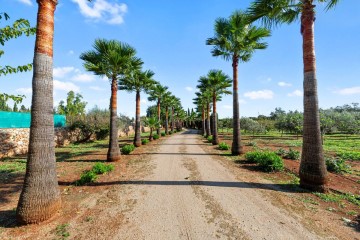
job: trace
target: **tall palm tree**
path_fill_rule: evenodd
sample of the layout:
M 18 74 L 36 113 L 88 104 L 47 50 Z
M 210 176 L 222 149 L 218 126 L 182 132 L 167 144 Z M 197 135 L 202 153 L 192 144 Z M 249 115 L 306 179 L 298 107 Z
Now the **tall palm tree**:
M 117 112 L 117 100 L 118 82 L 119 76 L 123 76 L 130 72 L 132 66 L 137 64 L 133 64 L 137 61 L 140 65 L 141 60 L 135 57 L 136 51 L 133 47 L 125 43 L 122 43 L 116 40 L 96 39 L 93 46 L 95 50 L 88 51 L 81 54 L 80 57 L 84 62 L 84 68 L 100 76 L 106 76 L 111 82 L 110 114 L 110 132 L 109 147 L 107 155 L 107 161 L 116 161 L 120 160 L 120 153 L 118 141 Z
M 253 20 L 262 19 L 264 23 L 269 26 L 285 23 L 292 23 L 300 18 L 302 39 L 303 41 L 303 49 L 304 79 L 303 83 L 304 89 L 304 110 L 303 133 L 303 140 L 300 170 L 300 185 L 305 188 L 322 192 L 326 191 L 327 173 L 322 149 L 318 101 L 316 71 L 316 64 L 314 40 L 315 4 L 316 1 L 320 4 L 326 2 L 326 9 L 332 9 L 340 0 L 255 0 L 249 9 L 249 12 L 252 16 Z
M 175 110 L 180 104 L 180 99 L 174 96 L 171 96 L 171 99 L 168 101 L 170 101 L 169 105 L 171 108 L 171 131 L 173 134 L 175 127 Z
M 220 100 L 221 95 L 226 94 L 231 94 L 231 92 L 227 89 L 232 86 L 231 85 L 232 80 L 231 80 L 229 76 L 224 73 L 220 70 L 210 70 L 206 76 L 201 77 L 199 81 L 200 85 L 196 86 L 200 89 L 202 89 L 205 91 L 209 91 L 210 94 L 212 98 L 213 108 L 213 116 L 212 120 L 213 126 L 212 137 L 213 135 L 212 144 L 214 145 L 218 145 L 219 143 L 217 125 L 217 113 L 216 104 L 217 100 Z
M 159 83 L 155 85 L 154 86 L 149 92 L 150 96 L 148 98 L 149 101 L 157 101 L 157 109 L 158 119 L 160 123 L 161 121 L 161 102 L 163 97 L 166 93 L 168 89 L 168 87 L 167 86 L 163 86 Z M 157 130 L 157 134 L 158 134 L 160 138 L 161 135 L 161 131 L 160 127 Z M 160 126 L 162 125 L 158 125 Z
M 133 70 L 127 75 L 120 79 L 119 84 L 119 90 L 125 90 L 129 92 L 136 92 L 136 109 L 135 124 L 135 128 L 134 145 L 137 147 L 141 146 L 141 142 L 140 109 L 140 94 L 142 90 L 146 92 L 150 90 L 157 82 L 151 78 L 155 75 L 151 70 L 142 71 L 138 69 L 137 70 Z
M 16 212 L 18 221 L 25 224 L 41 222 L 53 216 L 61 208 L 61 198 L 57 180 L 54 139 L 53 102 L 53 50 L 54 14 L 57 4 L 57 0 L 38 0 L 38 9 L 36 38 L 34 54 L 32 87 L 33 91 L 31 110 L 31 121 L 29 146 L 24 184 L 20 196 Z
M 206 103 L 202 97 L 200 92 L 196 92 L 197 97 L 193 99 L 193 105 L 194 103 L 197 107 L 197 111 L 201 112 L 201 120 L 202 124 L 201 125 L 201 129 L 200 134 L 203 136 L 205 133 L 205 113 Z
M 240 123 L 238 91 L 238 67 L 239 61 L 248 62 L 251 58 L 254 51 L 258 49 L 265 49 L 268 45 L 260 40 L 264 38 L 270 36 L 270 31 L 265 28 L 260 28 L 252 26 L 247 15 L 240 11 L 236 11 L 228 19 L 222 18 L 218 18 L 215 22 L 215 36 L 207 39 L 206 44 L 209 45 L 213 45 L 212 54 L 214 56 L 219 56 L 223 58 L 227 61 L 231 60 L 233 69 L 233 132 L 232 155 L 238 155 L 243 152 L 241 144 Z
M 173 95 L 172 97 L 171 92 L 167 91 L 163 97 L 163 106 L 165 106 L 165 134 L 168 135 L 169 135 L 169 106 L 170 108 L 173 100 Z

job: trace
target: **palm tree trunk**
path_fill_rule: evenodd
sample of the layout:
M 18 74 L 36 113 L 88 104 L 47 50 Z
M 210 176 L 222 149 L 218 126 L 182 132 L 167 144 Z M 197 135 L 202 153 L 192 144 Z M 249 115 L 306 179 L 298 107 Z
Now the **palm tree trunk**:
M 169 135 L 168 126 L 168 106 L 166 106 L 166 110 L 165 119 L 166 117 L 165 122 L 165 134 L 168 135 Z
M 212 137 L 213 135 L 212 144 L 214 145 L 218 145 L 219 143 L 218 135 L 217 124 L 217 118 L 216 114 L 217 116 L 216 103 L 216 95 L 217 94 L 213 93 L 213 132 L 211 133 L 213 133 Z
M 110 132 L 109 147 L 107 155 L 107 161 L 116 161 L 120 160 L 120 153 L 118 141 L 118 137 L 117 116 L 117 91 L 118 89 L 117 76 L 113 76 L 112 78 L 111 89 L 110 110 Z
M 57 0 L 38 0 L 37 30 L 33 64 L 34 67 L 32 85 L 33 92 L 31 110 L 31 118 L 30 137 L 25 179 L 18 203 L 16 215 L 19 222 L 27 224 L 40 222 L 50 218 L 61 208 L 61 198 L 57 180 L 54 135 L 53 104 L 53 44 L 54 22 L 54 14 L 57 4 Z
M 210 124 L 210 105 L 208 102 L 207 107 L 207 112 L 206 127 L 206 137 L 209 137 L 211 135 Z
M 140 122 L 140 91 L 136 91 L 136 113 L 135 128 L 134 145 L 134 146 L 139 147 L 141 146 L 141 134 L 140 127 L 141 129 Z
M 173 134 L 174 132 L 175 125 L 174 112 L 174 107 L 172 107 L 172 114 L 171 119 L 172 117 L 172 121 L 171 130 Z
M 321 142 L 320 125 L 317 90 L 316 67 L 316 63 L 314 41 L 314 26 L 315 16 L 314 7 L 310 1 L 306 1 L 304 4 L 301 20 L 301 29 L 303 40 L 304 83 L 304 110 L 303 133 L 303 142 L 299 176 L 300 174 L 300 183 L 301 187 L 314 191 L 326 192 L 327 174 L 326 167 L 323 155 L 323 151 Z
M 160 122 L 161 120 L 161 110 L 160 103 L 160 99 L 158 99 L 157 106 L 158 121 Z M 160 127 L 157 128 L 157 133 L 159 136 L 160 139 L 161 135 L 161 124 Z
M 150 130 L 149 141 L 153 141 L 153 133 L 152 135 L 153 131 L 153 128 L 150 128 Z
M 235 54 L 235 56 L 233 56 L 233 64 L 232 62 L 233 70 L 233 134 L 232 151 L 232 155 L 239 155 L 243 153 L 243 150 L 241 144 L 240 120 L 239 108 L 238 93 L 238 58 Z
M 201 135 L 203 136 L 205 133 L 205 110 L 203 106 L 202 108 L 202 116 L 201 114 L 202 120 L 202 124 Z

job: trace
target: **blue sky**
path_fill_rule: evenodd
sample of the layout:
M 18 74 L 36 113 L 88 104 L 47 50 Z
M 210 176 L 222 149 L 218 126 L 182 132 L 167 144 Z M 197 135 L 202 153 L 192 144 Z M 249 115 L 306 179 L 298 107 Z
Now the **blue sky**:
M 206 74 L 210 69 L 220 69 L 232 76 L 231 63 L 219 58 L 212 57 L 210 53 L 211 47 L 205 45 L 205 40 L 213 35 L 214 20 L 218 17 L 227 17 L 236 9 L 246 9 L 251 0 L 156 0 L 152 1 L 138 0 L 93 0 L 92 4 L 84 0 L 59 0 L 55 16 L 54 57 L 54 104 L 65 98 L 68 91 L 73 90 L 82 94 L 89 110 L 95 105 L 105 109 L 109 106 L 110 86 L 108 81 L 95 76 L 84 70 L 79 55 L 83 52 L 91 49 L 95 38 L 115 39 L 128 43 L 137 49 L 138 55 L 145 62 L 144 69 L 154 70 L 156 80 L 169 87 L 170 92 L 181 98 L 183 108 L 193 107 L 192 102 L 199 77 Z M 287 110 L 302 110 L 302 46 L 299 23 L 283 25 L 273 30 L 271 37 L 266 40 L 269 45 L 268 49 L 256 52 L 249 63 L 239 63 L 240 112 L 242 116 L 256 116 L 261 113 L 267 115 L 277 107 Z M 318 6 L 315 27 L 318 87 L 320 107 L 324 108 L 356 102 L 360 102 L 360 49 L 358 45 L 360 37 L 360 1 L 341 1 L 335 9 L 325 12 L 322 5 Z M 2 48 L 5 52 L 0 65 L 18 65 L 32 62 L 35 37 L 23 37 L 9 42 Z M 37 5 L 35 0 L 0 0 L 1 9 L 12 17 L 8 23 L 20 18 L 27 18 L 34 26 L 36 22 Z M 0 92 L 23 94 L 27 96 L 23 103 L 30 107 L 32 72 L 5 76 L 0 81 Z M 118 112 L 134 117 L 135 110 L 135 94 L 118 91 Z M 228 117 L 232 115 L 232 96 L 226 96 L 218 105 L 219 117 Z M 142 115 L 146 110 L 147 106 L 155 104 L 147 101 L 147 96 L 142 94 Z M 5 26 L 5 22 L 1 21 L 1 27 Z

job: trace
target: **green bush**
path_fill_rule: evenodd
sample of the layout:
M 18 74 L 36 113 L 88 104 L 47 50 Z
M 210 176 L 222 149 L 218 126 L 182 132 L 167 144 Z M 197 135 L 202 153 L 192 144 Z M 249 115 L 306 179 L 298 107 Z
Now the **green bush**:
M 287 152 L 286 151 L 285 149 L 281 148 L 279 148 L 275 153 L 280 156 L 285 156 Z
M 113 171 L 114 170 L 114 166 L 110 164 L 98 163 L 97 163 L 93 166 L 92 171 L 96 174 L 103 174 L 107 172 Z
M 336 154 L 338 157 L 343 159 L 348 160 L 360 161 L 360 152 L 350 151 L 342 151 L 344 152 L 340 152 Z
M 230 146 L 224 142 L 219 143 L 219 146 L 218 146 L 220 150 L 229 150 L 230 148 Z
M 132 144 L 128 145 L 126 145 L 122 147 L 121 152 L 126 155 L 130 154 L 135 148 L 136 147 Z
M 208 136 L 207 139 L 207 141 L 211 143 L 213 139 L 213 137 L 212 136 Z
M 155 140 L 159 139 L 159 135 L 158 134 L 154 134 L 153 137 L 154 141 Z
M 284 169 L 284 163 L 282 158 L 275 153 L 273 152 L 263 152 L 263 153 L 259 159 L 257 159 L 257 162 L 260 168 L 261 167 L 264 171 L 269 172 L 276 171 L 280 171 Z
M 80 180 L 76 181 L 75 185 L 83 185 L 89 183 L 91 183 L 96 181 L 97 177 L 96 173 L 92 171 L 86 171 L 82 173 L 80 177 Z
M 148 139 L 147 139 L 142 139 L 142 144 L 145 145 L 150 142 L 149 141 Z
M 110 129 L 108 128 L 101 128 L 95 131 L 96 139 L 99 140 L 103 140 L 107 138 L 108 137 L 110 133 Z
M 172 135 L 174 133 L 171 131 L 169 131 L 169 135 Z
M 284 169 L 284 163 L 281 157 L 276 154 L 275 152 L 265 151 L 253 151 L 255 152 L 250 152 L 246 153 L 245 157 L 248 161 L 253 163 L 257 163 L 260 168 L 267 172 L 276 171 L 280 171 Z
M 257 143 L 252 141 L 249 142 L 244 145 L 249 146 L 257 147 Z
M 166 133 L 161 133 L 161 137 L 162 135 L 163 137 L 166 136 Z
M 344 172 L 349 173 L 351 168 L 350 166 L 346 164 L 344 160 L 342 159 L 327 157 L 325 158 L 327 169 L 328 171 L 338 173 L 342 173 Z
M 284 156 L 285 158 L 289 159 L 296 160 L 300 159 L 300 152 L 296 150 L 292 150 L 290 147 L 289 152 L 288 150 Z

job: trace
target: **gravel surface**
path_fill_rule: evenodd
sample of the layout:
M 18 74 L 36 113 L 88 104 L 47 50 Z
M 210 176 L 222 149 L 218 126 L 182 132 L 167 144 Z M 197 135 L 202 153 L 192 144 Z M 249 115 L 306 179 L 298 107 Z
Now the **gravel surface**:
M 113 235 L 114 239 L 261 239 L 321 239 L 315 233 L 311 232 L 301 224 L 299 218 L 286 210 L 274 206 L 268 198 L 260 191 L 257 185 L 241 181 L 223 164 L 210 154 L 205 153 L 201 146 L 201 142 L 199 136 L 190 131 L 166 138 L 155 153 L 147 153 L 151 157 L 152 173 L 140 180 L 128 182 L 132 190 L 127 197 L 134 200 L 136 204 L 125 215 L 127 222 L 118 232 Z

